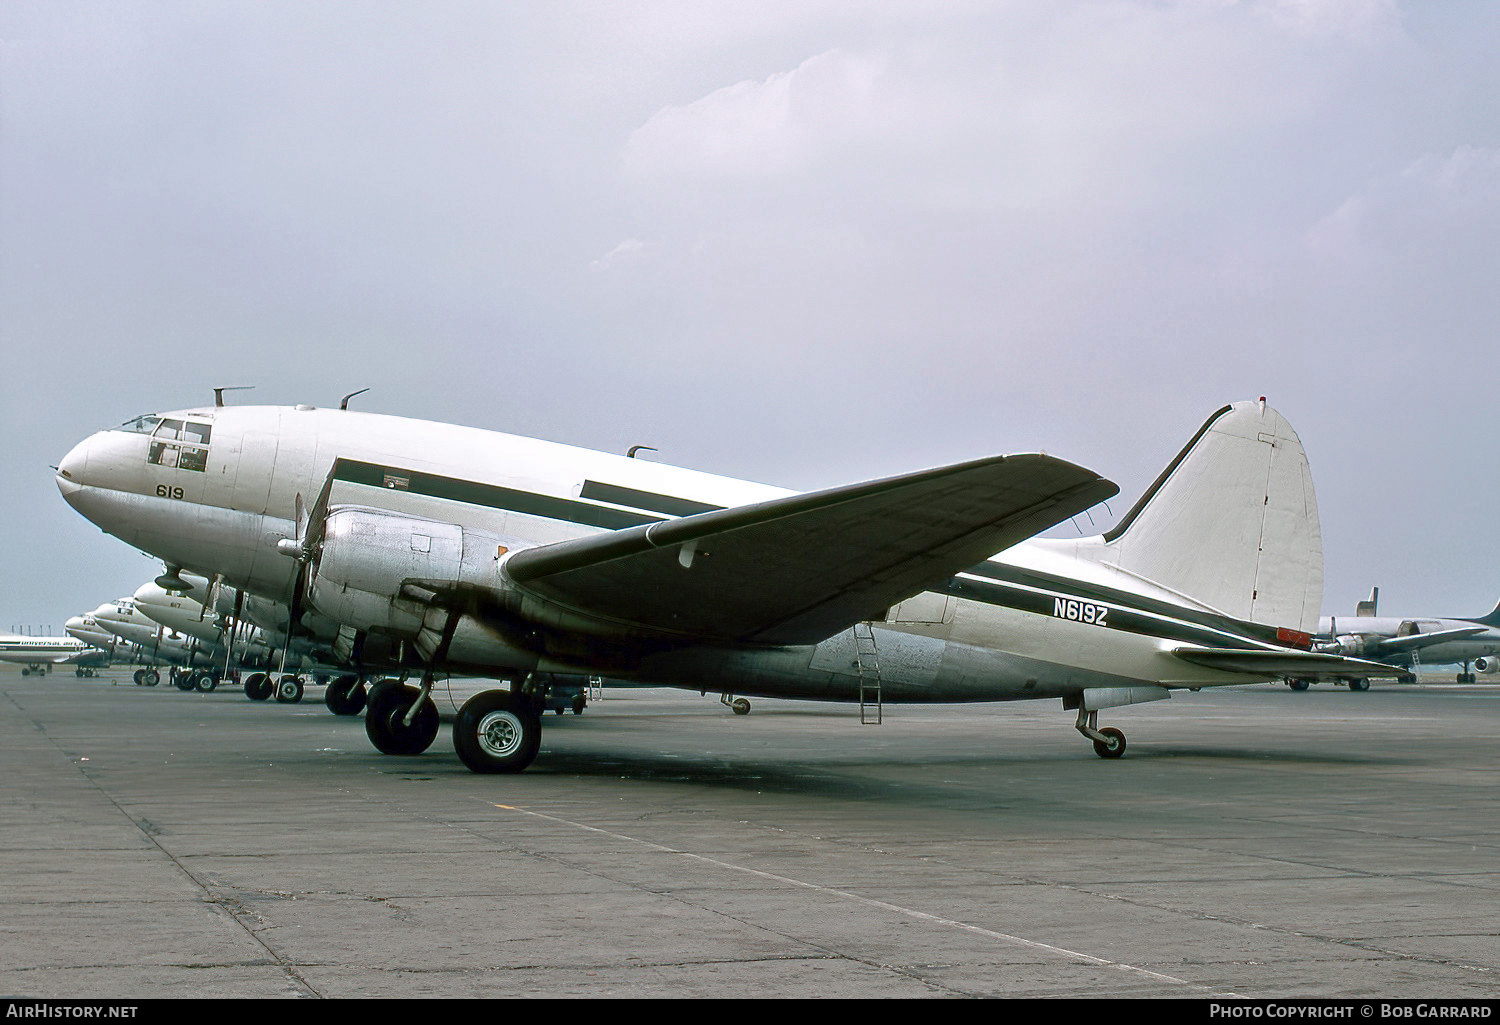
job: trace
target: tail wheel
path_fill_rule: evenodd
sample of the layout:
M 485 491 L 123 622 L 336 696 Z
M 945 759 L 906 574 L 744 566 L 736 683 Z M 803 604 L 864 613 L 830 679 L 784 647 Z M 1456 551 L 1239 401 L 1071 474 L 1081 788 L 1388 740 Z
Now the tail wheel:
M 1119 729 L 1112 727 L 1104 727 L 1097 732 L 1105 739 L 1094 739 L 1093 744 L 1096 754 L 1103 758 L 1118 759 L 1125 753 L 1126 747 L 1125 735 Z
M 471 698 L 460 710 L 454 722 L 453 731 L 455 750 L 466 766 L 476 773 L 515 773 L 524 770 L 534 759 L 540 747 L 541 721 L 530 702 L 507 691 L 488 691 Z

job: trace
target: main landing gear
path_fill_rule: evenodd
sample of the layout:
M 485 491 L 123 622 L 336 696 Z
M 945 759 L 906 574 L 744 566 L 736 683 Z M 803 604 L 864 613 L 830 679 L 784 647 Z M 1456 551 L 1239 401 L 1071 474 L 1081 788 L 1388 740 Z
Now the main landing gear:
M 425 751 L 435 739 L 439 725 L 439 715 L 430 695 L 433 679 L 427 674 L 418 688 L 396 683 L 376 687 L 369 695 L 365 723 L 367 735 L 374 746 L 383 753 L 393 755 L 417 755 Z
M 264 672 L 254 672 L 245 677 L 243 684 L 243 690 L 247 698 L 254 701 L 264 701 L 274 697 L 278 703 L 291 704 L 302 702 L 305 686 L 302 678 L 291 674 L 284 675 L 278 680 Z
M 1126 751 L 1126 738 L 1122 731 L 1113 727 L 1097 728 L 1097 711 L 1090 711 L 1080 707 L 1076 727 L 1078 731 L 1093 742 L 1094 750 L 1099 757 L 1112 759 L 1120 758 Z
M 517 773 L 529 766 L 540 748 L 541 722 L 533 701 L 524 694 L 498 690 L 484 692 L 471 698 L 460 710 L 452 726 L 456 753 L 468 768 L 477 773 Z
M 357 716 L 366 706 L 368 699 L 367 692 L 361 677 L 353 675 L 342 675 L 329 682 L 325 695 L 325 704 L 329 711 L 336 715 L 347 717 Z

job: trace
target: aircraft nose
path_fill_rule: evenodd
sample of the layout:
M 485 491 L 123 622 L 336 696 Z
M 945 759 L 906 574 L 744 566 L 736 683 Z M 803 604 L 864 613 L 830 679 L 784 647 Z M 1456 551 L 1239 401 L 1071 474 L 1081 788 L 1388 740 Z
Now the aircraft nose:
M 56 478 L 59 488 L 65 498 L 71 502 L 72 496 L 84 482 L 88 463 L 88 453 L 95 437 L 91 436 L 73 447 L 58 464 Z

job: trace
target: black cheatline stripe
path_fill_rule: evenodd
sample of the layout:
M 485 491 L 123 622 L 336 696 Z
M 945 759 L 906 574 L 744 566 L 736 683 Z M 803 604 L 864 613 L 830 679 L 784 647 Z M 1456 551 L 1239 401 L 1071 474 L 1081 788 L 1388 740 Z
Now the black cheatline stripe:
M 625 511 L 477 482 L 340 458 L 335 461 L 333 479 L 343 482 L 390 489 L 436 498 L 609 529 L 619 529 L 660 521 L 663 517 Z
M 587 479 L 579 496 L 583 498 L 675 516 L 685 516 L 703 512 L 720 510 L 724 507 L 681 498 L 638 490 L 616 485 L 607 484 Z
M 1187 623 L 1167 622 L 1129 607 L 1110 607 L 1103 628 L 1209 647 L 1232 647 L 1250 650 L 1265 650 L 1251 640 L 1231 634 L 1226 636 L 1224 631 Z M 954 579 L 942 590 L 951 596 L 1038 615 L 1054 617 L 1057 598 L 997 582 Z
M 1124 605 L 1135 609 L 1282 646 L 1287 646 L 1278 636 L 1278 628 L 1262 624 L 1251 623 L 1207 612 L 1185 608 L 1164 601 L 1077 580 L 990 563 L 985 563 L 966 569 L 965 573 L 995 581 L 1057 591 L 1088 601 L 1106 604 Z

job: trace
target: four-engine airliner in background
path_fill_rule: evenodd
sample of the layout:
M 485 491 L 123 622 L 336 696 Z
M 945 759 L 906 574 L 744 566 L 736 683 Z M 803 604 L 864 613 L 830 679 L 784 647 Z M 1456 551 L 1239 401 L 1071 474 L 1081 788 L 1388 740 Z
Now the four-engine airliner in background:
M 72 636 L 36 636 L 17 634 L 0 635 L 0 660 L 23 665 L 22 675 L 47 674 L 53 665 L 73 665 L 78 676 L 92 676 L 95 668 L 108 664 L 109 653 Z
M 1261 398 L 1216 410 L 1114 529 L 1096 538 L 1058 539 L 1035 536 L 1117 493 L 1116 486 L 1089 470 L 1044 453 L 996 456 L 804 494 L 681 468 L 473 428 L 334 408 L 217 406 L 145 415 L 82 440 L 59 464 L 56 480 L 67 503 L 107 532 L 164 561 L 167 581 L 186 570 L 289 607 L 294 625 L 317 620 L 346 664 L 421 679 L 372 691 L 365 725 L 373 744 L 387 754 L 421 753 L 435 739 L 439 718 L 429 695 L 435 676 L 453 673 L 510 681 L 469 700 L 452 726 L 456 753 L 475 772 L 519 772 L 537 755 L 541 728 L 531 682 L 558 673 L 722 692 L 859 703 L 866 714 L 886 703 L 1059 699 L 1103 758 L 1124 753 L 1124 734 L 1096 722 L 1101 709 L 1170 697 L 1172 691 L 1276 679 L 1400 676 L 1399 668 L 1310 648 L 1322 597 L 1322 548 L 1316 501 L 1304 449 L 1290 425 Z
M 1370 598 L 1357 604 L 1354 616 L 1321 618 L 1315 649 L 1389 663 L 1415 672 L 1420 664 L 1463 665 L 1456 681 L 1463 683 L 1476 682 L 1469 665 L 1484 673 L 1500 672 L 1500 604 L 1483 617 L 1463 618 L 1382 617 L 1378 615 L 1378 588 L 1372 588 Z M 1294 678 L 1288 682 L 1295 689 L 1306 689 L 1308 681 Z M 1364 690 L 1363 681 L 1350 680 L 1350 687 Z

